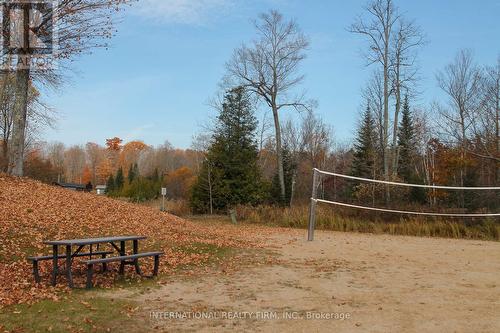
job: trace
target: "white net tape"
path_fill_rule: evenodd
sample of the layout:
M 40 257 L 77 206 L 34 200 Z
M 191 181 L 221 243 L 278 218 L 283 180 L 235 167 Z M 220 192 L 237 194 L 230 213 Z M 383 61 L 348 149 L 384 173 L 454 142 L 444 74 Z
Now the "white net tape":
M 363 181 L 374 183 L 399 186 L 408 187 L 412 187 L 433 189 L 454 190 L 500 190 L 500 187 L 461 187 L 439 186 L 431 185 L 411 184 L 394 182 L 362 178 L 350 176 L 334 173 L 323 171 L 318 169 L 314 169 L 314 171 L 320 174 L 338 177 L 347 179 Z
M 401 214 L 414 215 L 428 216 L 451 217 L 463 217 L 461 218 L 468 217 L 472 218 L 487 217 L 500 217 L 500 213 L 482 214 L 464 214 L 442 213 L 433 213 L 410 211 L 406 211 L 386 209 L 370 207 L 347 204 L 338 202 L 319 199 L 314 199 L 314 201 L 321 203 L 325 203 L 345 207 L 375 211 L 381 212 Z

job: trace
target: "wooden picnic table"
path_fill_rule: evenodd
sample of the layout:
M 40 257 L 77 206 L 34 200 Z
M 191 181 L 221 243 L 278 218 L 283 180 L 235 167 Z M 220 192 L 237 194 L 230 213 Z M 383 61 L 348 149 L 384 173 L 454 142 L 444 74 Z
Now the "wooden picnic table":
M 73 288 L 72 267 L 73 258 L 77 257 L 81 250 L 86 246 L 90 246 L 92 251 L 92 245 L 106 244 L 110 244 L 120 257 L 126 256 L 126 242 L 132 241 L 133 245 L 133 254 L 137 256 L 139 249 L 138 241 L 148 238 L 144 236 L 116 236 L 114 237 L 106 237 L 82 239 L 71 239 L 65 240 L 45 241 L 44 244 L 52 246 L 52 260 L 53 264 L 52 275 L 52 285 L 55 286 L 57 282 L 57 277 L 59 273 L 58 263 L 60 246 L 65 247 L 66 273 L 69 288 Z M 142 275 L 137 258 L 131 262 L 121 261 L 120 268 L 120 274 L 124 274 L 124 265 L 129 264 L 134 265 L 137 273 Z M 75 251 L 73 253 L 73 247 L 77 247 Z

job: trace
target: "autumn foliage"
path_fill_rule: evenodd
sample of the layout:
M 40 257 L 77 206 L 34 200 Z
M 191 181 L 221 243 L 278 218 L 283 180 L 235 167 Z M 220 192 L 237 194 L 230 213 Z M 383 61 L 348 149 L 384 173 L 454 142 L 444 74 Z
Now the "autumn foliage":
M 143 235 L 149 238 L 141 244 L 141 250 L 163 250 L 166 255 L 162 258 L 160 273 L 166 274 L 181 266 L 191 264 L 201 267 L 210 259 L 211 254 L 180 250 L 184 246 L 188 246 L 193 243 L 208 244 L 218 247 L 229 247 L 242 248 L 258 246 L 260 242 L 247 229 L 230 227 L 216 228 L 195 224 L 148 207 L 128 203 L 87 193 L 80 193 L 64 190 L 35 181 L 21 178 L 14 178 L 0 173 L 0 307 L 10 304 L 29 302 L 42 298 L 57 298 L 57 292 L 64 290 L 64 277 L 60 277 L 59 289 L 50 288 L 48 276 L 52 265 L 48 262 L 41 264 L 42 283 L 38 287 L 34 284 L 31 267 L 25 258 L 32 255 L 50 254 L 49 248 L 43 244 L 43 240 L 120 235 Z M 111 286 L 116 275 L 116 269 L 112 274 L 95 276 L 100 286 Z M 84 279 L 83 274 L 76 274 L 77 285 L 83 285 Z M 151 269 L 146 265 L 143 269 Z

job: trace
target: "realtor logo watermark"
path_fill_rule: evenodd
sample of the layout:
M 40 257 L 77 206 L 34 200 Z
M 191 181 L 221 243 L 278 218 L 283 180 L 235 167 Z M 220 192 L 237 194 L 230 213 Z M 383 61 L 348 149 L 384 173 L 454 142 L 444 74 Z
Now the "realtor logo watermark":
M 286 311 L 282 312 L 274 311 L 257 311 L 253 312 L 249 311 L 202 311 L 198 312 L 194 311 L 150 311 L 150 319 L 157 321 L 180 320 L 248 320 L 246 319 L 268 321 L 277 320 L 310 320 L 314 321 L 324 320 L 343 321 L 352 319 L 352 314 L 347 312 L 323 312 L 307 311 L 303 312 L 295 311 Z
M 9 71 L 21 69 L 43 70 L 54 68 L 56 64 L 55 57 L 57 49 L 57 35 L 55 10 L 57 9 L 57 1 L 53 0 L 0 0 L 1 37 L 1 59 L 0 68 L 4 71 Z

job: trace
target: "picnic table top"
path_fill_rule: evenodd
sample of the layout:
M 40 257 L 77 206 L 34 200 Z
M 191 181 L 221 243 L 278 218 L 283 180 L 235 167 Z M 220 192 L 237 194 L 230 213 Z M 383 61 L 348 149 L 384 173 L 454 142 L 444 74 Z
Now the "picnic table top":
M 148 238 L 144 236 L 115 236 L 113 237 L 90 238 L 86 239 L 72 239 L 64 240 L 48 241 L 44 241 L 44 244 L 51 245 L 87 245 L 103 243 L 116 242 L 120 241 L 141 240 Z

